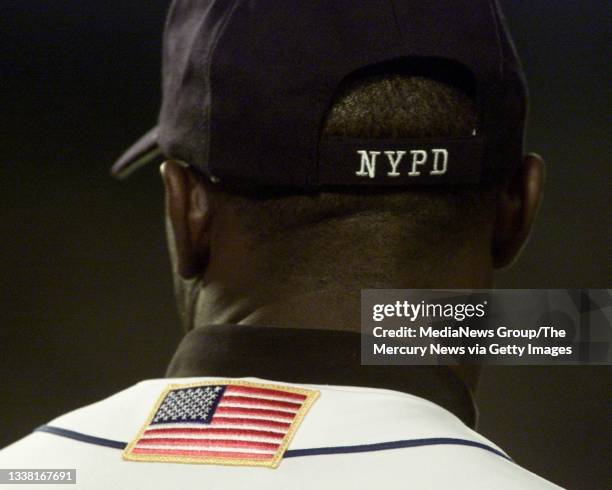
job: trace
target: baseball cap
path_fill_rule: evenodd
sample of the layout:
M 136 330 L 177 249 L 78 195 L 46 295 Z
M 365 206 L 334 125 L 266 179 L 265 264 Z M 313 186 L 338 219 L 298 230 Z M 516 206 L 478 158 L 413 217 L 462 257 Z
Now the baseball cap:
M 162 103 L 157 125 L 126 151 L 112 167 L 112 174 L 120 179 L 148 162 L 164 157 L 186 162 L 206 175 L 211 181 L 257 189 L 265 187 L 314 190 L 329 187 L 405 187 L 424 185 L 458 185 L 500 181 L 509 176 L 522 159 L 527 101 L 527 89 L 522 69 L 498 2 L 494 0 L 366 0 L 327 0 L 321 3 L 308 0 L 173 0 L 164 32 L 162 64 Z M 324 122 L 340 86 L 350 77 L 392 64 L 396 66 L 416 61 L 419 66 L 445 65 L 459 67 L 471 81 L 479 121 L 471 136 L 460 138 L 340 139 L 320 138 Z

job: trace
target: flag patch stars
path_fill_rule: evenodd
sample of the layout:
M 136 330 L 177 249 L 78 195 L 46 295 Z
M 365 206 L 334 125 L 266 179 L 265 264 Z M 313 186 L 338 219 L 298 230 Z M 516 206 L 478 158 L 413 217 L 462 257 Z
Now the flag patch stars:
M 200 421 L 203 423 L 209 423 L 217 403 L 219 402 L 225 389 L 225 386 L 208 386 L 203 387 L 180 389 L 171 391 L 167 394 L 153 419 L 151 423 L 154 424 L 178 422 Z
M 301 422 L 320 392 L 300 388 L 242 381 L 215 381 L 188 385 L 171 385 L 162 393 L 143 428 L 124 452 L 124 460 L 256 466 L 276 468 Z

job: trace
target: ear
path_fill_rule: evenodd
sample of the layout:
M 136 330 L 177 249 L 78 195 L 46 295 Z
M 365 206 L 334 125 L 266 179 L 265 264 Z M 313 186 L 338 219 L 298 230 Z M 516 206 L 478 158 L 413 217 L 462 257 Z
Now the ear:
M 498 205 L 493 244 L 493 261 L 495 268 L 499 269 L 507 267 L 517 258 L 529 235 L 539 207 L 542 195 L 544 180 L 544 163 L 541 157 L 535 154 L 529 154 L 524 157 L 522 165 L 504 189 Z
M 160 168 L 166 191 L 166 214 L 173 232 L 170 239 L 175 242 L 169 246 L 175 250 L 177 270 L 178 274 L 184 279 L 191 279 L 204 273 L 207 267 L 210 248 L 210 224 L 211 216 L 208 193 L 199 177 L 194 170 L 175 161 L 167 161 Z

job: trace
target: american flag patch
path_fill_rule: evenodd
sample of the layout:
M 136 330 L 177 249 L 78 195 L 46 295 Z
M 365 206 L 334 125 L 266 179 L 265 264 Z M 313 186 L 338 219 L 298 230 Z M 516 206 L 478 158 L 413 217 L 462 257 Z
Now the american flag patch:
M 168 386 L 158 400 L 147 421 L 137 436 L 124 450 L 124 459 L 138 461 L 149 461 L 277 467 L 304 417 L 318 396 L 320 392 L 300 388 L 242 381 L 211 381 L 203 383 Z

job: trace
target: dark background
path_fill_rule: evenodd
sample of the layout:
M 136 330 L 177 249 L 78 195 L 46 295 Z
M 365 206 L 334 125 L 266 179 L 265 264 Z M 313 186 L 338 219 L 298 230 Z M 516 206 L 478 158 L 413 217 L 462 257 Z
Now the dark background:
M 162 223 L 162 188 L 155 168 L 145 169 L 124 184 L 110 180 L 107 169 L 117 155 L 155 122 L 159 95 L 160 38 L 167 1 L 150 0 L 146 2 L 63 0 L 49 2 L 4 0 L 0 17 L 0 121 L 2 206 L 1 233 L 2 261 L 0 352 L 0 447 L 65 411 L 95 401 L 144 378 L 160 377 L 181 334 L 174 308 Z M 610 81 L 609 8 L 604 2 L 503 1 L 530 81 L 532 100 L 529 146 L 548 160 L 548 184 L 543 208 L 534 235 L 519 264 L 499 279 L 498 286 L 508 288 L 609 288 L 611 274 L 609 136 Z M 612 435 L 610 414 L 612 386 L 609 367 L 486 368 L 480 397 L 481 431 L 509 452 L 523 466 L 559 484 L 576 489 L 612 488 L 609 460 Z

